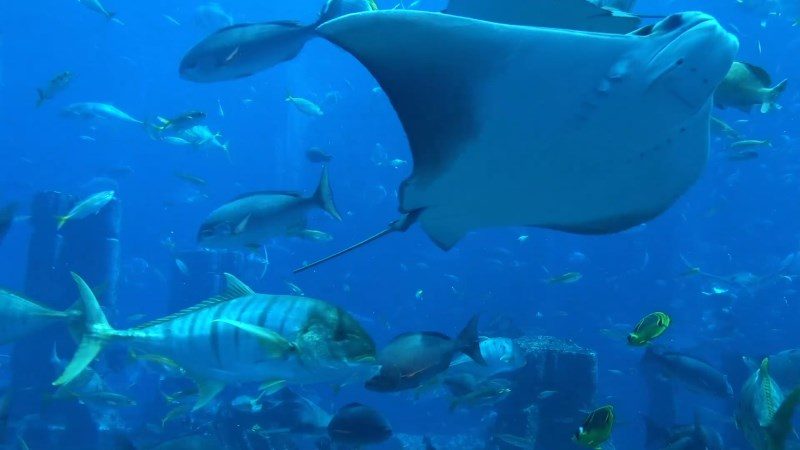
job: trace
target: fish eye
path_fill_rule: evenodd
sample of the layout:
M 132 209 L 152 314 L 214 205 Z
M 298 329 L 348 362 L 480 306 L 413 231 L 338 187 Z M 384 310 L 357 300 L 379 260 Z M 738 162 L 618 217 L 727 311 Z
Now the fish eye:
M 231 234 L 231 233 L 233 229 L 231 225 L 228 223 L 224 222 L 218 224 L 214 226 L 213 230 L 208 230 L 210 235 L 217 234 Z

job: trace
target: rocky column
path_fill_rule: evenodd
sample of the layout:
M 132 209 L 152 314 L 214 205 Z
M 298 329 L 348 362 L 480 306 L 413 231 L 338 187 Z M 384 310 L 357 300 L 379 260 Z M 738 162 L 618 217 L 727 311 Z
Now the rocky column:
M 119 272 L 119 232 L 121 211 L 119 202 L 114 200 L 96 215 L 65 224 L 61 230 L 57 229 L 57 217 L 66 214 L 76 202 L 72 195 L 56 192 L 41 192 L 35 196 L 31 210 L 32 233 L 29 246 L 25 288 L 27 296 L 55 309 L 65 310 L 78 300 L 78 292 L 69 272 L 77 272 L 97 289 L 101 303 L 109 310 L 113 309 Z M 54 327 L 15 344 L 11 360 L 12 382 L 12 415 L 17 418 L 30 414 L 40 414 L 42 421 L 33 423 L 24 437 L 31 448 L 47 448 L 57 443 L 44 441 L 55 436 L 59 448 L 91 448 L 95 444 L 96 428 L 85 408 L 77 402 L 47 400 L 54 389 L 51 384 L 60 370 L 50 362 L 55 347 L 61 355 L 72 356 L 77 344 L 65 328 Z M 64 433 L 37 433 L 36 426 L 46 427 L 55 424 L 64 424 Z
M 496 407 L 498 416 L 490 433 L 490 442 L 499 449 L 511 449 L 515 447 L 493 436 L 508 434 L 527 439 L 535 443 L 535 449 L 561 449 L 578 448 L 570 440 L 585 414 L 581 412 L 592 407 L 597 387 L 597 357 L 595 353 L 580 346 L 551 337 L 526 337 L 515 340 L 526 355 L 526 366 L 508 375 L 513 383 L 512 394 Z M 549 390 L 553 395 L 540 395 Z

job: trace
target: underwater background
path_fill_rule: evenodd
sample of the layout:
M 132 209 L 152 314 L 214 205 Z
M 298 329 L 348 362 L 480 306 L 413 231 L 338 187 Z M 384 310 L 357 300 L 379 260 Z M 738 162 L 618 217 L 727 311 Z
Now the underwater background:
M 106 2 L 124 24 L 110 23 L 72 0 L 0 3 L 0 203 L 20 202 L 20 216 L 30 215 L 29 205 L 39 191 L 59 191 L 83 198 L 98 191 L 115 190 L 121 212 L 119 278 L 111 322 L 129 325 L 160 317 L 204 299 L 195 297 L 177 304 L 169 299 L 176 285 L 195 279 L 175 263 L 181 252 L 197 250 L 197 227 L 215 207 L 243 193 L 268 189 L 314 191 L 322 166 L 308 161 L 305 152 L 314 146 L 333 156 L 328 167 L 341 223 L 319 211 L 311 213 L 310 226 L 333 235 L 329 243 L 282 237 L 266 244 L 267 260 L 259 249 L 249 254 L 250 272 L 238 275 L 258 293 L 291 293 L 290 282 L 309 296 L 337 304 L 358 319 L 380 348 L 401 332 L 432 330 L 454 337 L 474 314 L 480 315 L 480 334 L 512 337 L 549 335 L 596 353 L 597 383 L 593 402 L 574 415 L 576 429 L 589 409 L 613 403 L 617 419 L 612 444 L 618 449 L 641 449 L 645 440 L 644 415 L 654 415 L 639 366 L 644 350 L 626 345 L 625 336 L 641 317 L 656 310 L 669 313 L 673 323 L 659 344 L 704 359 L 727 375 L 735 393 L 751 373 L 741 357 L 756 359 L 800 346 L 797 330 L 800 264 L 800 204 L 798 145 L 800 30 L 789 15 L 779 16 L 734 0 L 694 1 L 639 0 L 634 12 L 657 16 L 690 9 L 708 12 L 741 40 L 738 58 L 765 68 L 775 80 L 790 79 L 779 110 L 767 113 L 714 110 L 714 115 L 734 125 L 745 137 L 772 142 L 754 159 L 736 162 L 725 157 L 725 138 L 712 134 L 710 161 L 699 182 L 667 212 L 646 224 L 614 235 L 582 236 L 535 228 L 489 229 L 471 233 L 448 253 L 437 248 L 417 226 L 313 270 L 292 276 L 291 270 L 375 233 L 397 218 L 397 186 L 411 172 L 412 160 L 405 134 L 391 105 L 367 70 L 352 57 L 322 39 L 312 40 L 295 60 L 248 78 L 223 83 L 195 84 L 178 78 L 177 65 L 184 52 L 216 27 L 203 21 L 197 0 Z M 303 387 L 329 413 L 352 401 L 367 404 L 384 414 L 395 433 L 433 437 L 478 434 L 501 405 L 450 412 L 447 397 L 437 392 L 385 395 L 352 384 L 336 391 L 327 386 Z M 60 110 L 73 102 L 107 102 L 142 120 L 196 110 L 207 113 L 206 124 L 228 144 L 229 153 L 176 146 L 151 138 L 137 126 L 123 123 L 95 124 L 63 117 Z M 114 423 L 94 423 L 98 429 L 117 428 L 134 435 L 149 421 L 160 421 L 167 410 L 152 399 L 153 377 L 128 369 L 124 350 L 117 350 L 105 381 L 138 401 L 137 407 L 114 410 Z M 700 407 L 703 422 L 723 434 L 728 448 L 749 448 L 733 424 L 732 401 L 678 388 L 675 423 L 691 423 Z M 282 19 L 313 23 L 321 5 L 312 0 L 274 1 L 219 0 L 218 4 L 238 23 Z M 32 229 L 24 217 L 15 222 L 0 247 L 0 287 L 24 292 Z M 66 69 L 76 75 L 68 89 L 39 107 L 35 90 Z M 288 93 L 315 101 L 325 109 L 325 116 L 309 118 L 284 101 Z M 0 386 L 11 389 L 13 346 L 0 347 Z M 24 354 L 32 366 L 49 367 L 50 352 Z M 581 273 L 581 279 L 568 283 L 547 282 L 552 277 L 571 272 Z M 444 2 L 421 0 L 416 8 L 441 11 Z M 208 182 L 200 187 L 175 175 L 192 174 Z M 21 396 L 31 405 L 42 402 L 40 391 Z M 547 111 L 547 104 L 531 107 L 531 120 Z M 164 434 L 177 435 L 192 428 L 182 423 Z M 65 358 L 74 351 L 67 344 L 58 351 Z M 693 266 L 718 278 L 692 274 Z M 394 7 L 393 2 L 378 1 L 380 9 Z M 566 435 L 563 449 L 576 448 Z M 47 339 L 50 330 L 29 339 Z M 382 448 L 400 448 L 395 440 Z

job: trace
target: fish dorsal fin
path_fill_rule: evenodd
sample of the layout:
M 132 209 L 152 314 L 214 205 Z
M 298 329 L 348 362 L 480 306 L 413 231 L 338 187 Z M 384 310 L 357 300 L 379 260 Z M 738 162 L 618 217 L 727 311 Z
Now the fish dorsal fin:
M 302 192 L 294 191 L 268 190 L 263 190 L 261 191 L 256 191 L 243 194 L 238 196 L 233 199 L 233 201 L 240 200 L 250 197 L 266 195 L 281 195 L 299 198 L 303 198 Z
M 759 411 L 758 418 L 759 425 L 763 427 L 768 427 L 772 420 L 779 406 L 780 399 L 775 396 L 777 388 L 769 374 L 769 359 L 765 357 L 762 361 L 757 373 L 757 388 L 760 392 L 764 407 L 762 411 Z
M 422 332 L 409 332 L 400 334 L 396 336 L 393 340 L 394 341 L 411 336 L 415 335 L 422 336 L 431 337 L 444 340 L 453 340 L 448 336 L 439 332 L 427 331 Z
M 745 62 L 741 62 L 748 70 L 751 74 L 755 76 L 761 84 L 762 83 L 765 87 L 771 86 L 772 82 L 771 77 L 768 72 L 764 69 L 758 66 Z
M 768 377 L 769 375 L 769 360 L 768 358 L 764 358 L 761 363 L 759 369 L 759 376 L 764 377 Z
M 259 23 L 243 23 L 235 24 L 225 27 L 219 29 L 211 34 L 217 34 L 227 32 L 236 29 L 241 28 L 245 28 L 257 26 L 261 26 L 272 25 L 290 27 L 300 27 L 301 25 L 298 21 L 285 20 L 278 20 L 274 21 Z
M 229 299 L 242 297 L 257 294 L 254 290 L 248 286 L 243 282 L 233 275 L 229 273 L 223 273 L 226 280 L 226 288 L 222 295 L 229 296 Z
M 257 294 L 252 289 L 237 278 L 231 274 L 225 272 L 224 276 L 226 280 L 226 286 L 223 292 L 217 295 L 195 305 L 164 317 L 142 324 L 132 329 L 142 329 L 165 323 L 212 306 L 232 300 Z

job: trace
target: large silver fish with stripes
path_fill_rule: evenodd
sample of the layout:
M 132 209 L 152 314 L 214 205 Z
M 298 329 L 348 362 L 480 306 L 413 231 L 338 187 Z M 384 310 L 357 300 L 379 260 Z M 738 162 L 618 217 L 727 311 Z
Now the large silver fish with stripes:
M 183 367 L 188 375 L 197 382 L 200 394 L 195 410 L 205 405 L 229 383 L 284 381 L 288 383 L 301 384 L 324 382 L 341 383 L 369 378 L 375 369 L 375 346 L 373 340 L 355 319 L 344 310 L 323 301 L 305 297 L 258 294 L 230 274 L 225 274 L 228 286 L 223 293 L 186 310 L 128 330 L 116 330 L 109 325 L 91 290 L 78 275 L 74 274 L 86 315 L 84 335 L 74 357 L 54 384 L 61 385 L 68 383 L 82 372 L 98 354 L 104 345 L 112 341 L 122 341 L 145 352 L 166 357 Z
M 8 344 L 35 333 L 40 330 L 56 323 L 65 323 L 69 324 L 80 319 L 82 312 L 78 307 L 72 307 L 64 311 L 58 311 L 39 304 L 22 296 L 6 290 L 0 289 L 0 345 Z

